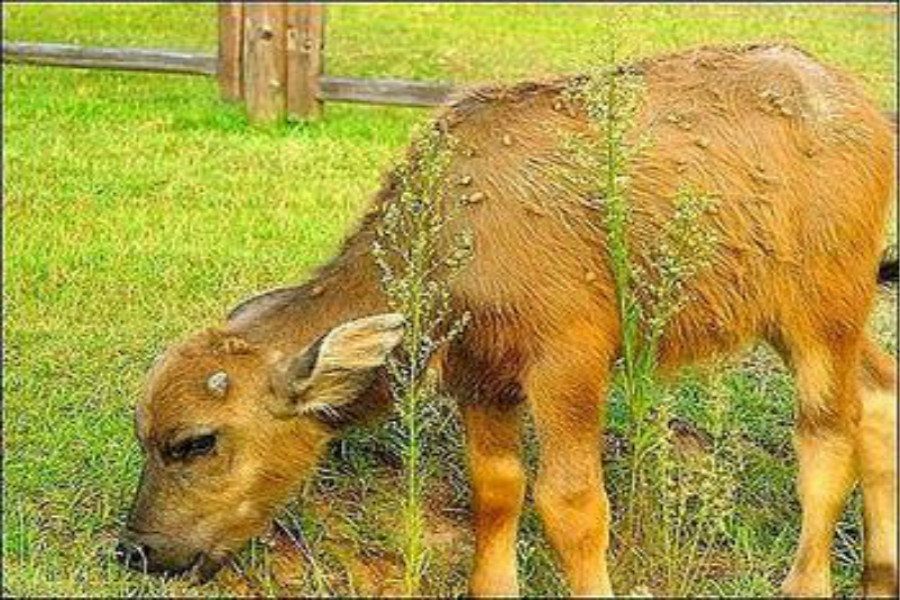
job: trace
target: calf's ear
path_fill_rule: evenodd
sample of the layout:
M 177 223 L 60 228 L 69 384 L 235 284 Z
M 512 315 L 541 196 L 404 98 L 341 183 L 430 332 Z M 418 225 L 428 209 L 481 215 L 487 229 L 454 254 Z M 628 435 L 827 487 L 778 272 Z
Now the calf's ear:
M 396 312 L 349 321 L 333 329 L 311 344 L 297 355 L 282 360 L 273 367 L 271 378 L 274 397 L 269 409 L 278 417 L 290 417 L 318 411 L 327 414 L 352 402 L 373 383 L 379 367 L 384 366 L 390 354 L 403 339 L 404 317 Z

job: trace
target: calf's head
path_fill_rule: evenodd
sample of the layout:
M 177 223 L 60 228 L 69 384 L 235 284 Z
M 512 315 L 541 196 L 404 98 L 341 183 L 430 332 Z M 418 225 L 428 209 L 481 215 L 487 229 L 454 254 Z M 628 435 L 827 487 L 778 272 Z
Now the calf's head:
M 313 470 L 334 430 L 335 416 L 366 395 L 377 379 L 378 371 L 402 338 L 403 320 L 400 315 L 388 314 L 351 321 L 333 329 L 294 356 L 248 343 L 240 337 L 216 330 L 203 331 L 163 354 L 149 373 L 145 395 L 137 407 L 136 428 L 145 461 L 130 518 L 115 553 L 128 566 L 145 571 L 174 573 L 191 570 L 203 578 L 211 577 L 229 554 L 241 548 L 250 538 L 264 530 L 275 513 Z

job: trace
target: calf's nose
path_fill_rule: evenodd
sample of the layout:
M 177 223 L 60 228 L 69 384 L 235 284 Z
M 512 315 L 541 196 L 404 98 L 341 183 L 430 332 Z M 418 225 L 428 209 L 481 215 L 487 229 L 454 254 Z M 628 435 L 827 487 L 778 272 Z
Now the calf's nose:
M 150 548 L 142 543 L 122 539 L 117 545 L 115 549 L 115 556 L 118 562 L 124 566 L 134 569 L 143 571 L 147 570 L 150 553 Z

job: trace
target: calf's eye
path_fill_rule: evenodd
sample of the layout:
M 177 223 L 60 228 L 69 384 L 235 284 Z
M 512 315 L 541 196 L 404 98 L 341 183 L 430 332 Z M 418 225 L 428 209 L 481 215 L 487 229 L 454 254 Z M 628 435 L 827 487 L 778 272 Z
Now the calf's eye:
M 186 439 L 175 444 L 168 448 L 169 457 L 174 460 L 183 460 L 208 454 L 215 448 L 216 442 L 216 434 L 206 434 Z

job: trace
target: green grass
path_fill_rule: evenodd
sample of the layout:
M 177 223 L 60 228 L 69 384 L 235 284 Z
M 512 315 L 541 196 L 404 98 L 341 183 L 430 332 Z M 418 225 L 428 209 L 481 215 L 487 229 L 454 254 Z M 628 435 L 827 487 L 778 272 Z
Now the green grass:
M 3 545 L 4 593 L 12 595 L 165 595 L 242 593 L 389 593 L 402 571 L 396 550 L 402 530 L 396 518 L 399 467 L 380 431 L 358 433 L 335 445 L 330 460 L 285 521 L 303 532 L 302 552 L 257 543 L 241 558 L 244 574 L 226 573 L 204 588 L 128 574 L 110 561 L 110 549 L 136 483 L 139 456 L 132 432 L 132 410 L 149 362 L 164 345 L 200 327 L 215 325 L 235 302 L 255 291 L 298 280 L 330 256 L 378 186 L 380 171 L 405 148 L 411 127 L 428 116 L 423 110 L 329 104 L 324 121 L 258 130 L 247 127 L 240 109 L 219 102 L 214 81 L 190 77 L 4 66 L 4 483 Z M 444 79 L 460 83 L 514 79 L 577 69 L 596 48 L 596 25 L 608 6 L 335 5 L 330 8 L 327 68 L 332 74 Z M 724 383 L 740 417 L 738 436 L 747 449 L 736 551 L 724 556 L 721 574 L 703 579 L 709 594 L 773 594 L 788 565 L 799 527 L 789 440 L 792 406 L 790 381 L 768 353 L 752 353 L 727 372 Z M 886 109 L 896 109 L 896 30 L 890 9 L 872 6 L 669 6 L 633 7 L 639 49 L 648 55 L 704 42 L 789 39 L 858 76 Z M 4 39 L 212 50 L 216 47 L 213 5 L 3 5 Z M 457 594 L 464 591 L 471 541 L 466 525 L 467 490 L 461 463 L 459 426 L 449 408 L 428 460 L 440 461 L 441 473 L 429 495 L 429 540 L 435 551 L 425 591 Z M 521 568 L 527 594 L 554 594 L 565 590 L 532 511 L 522 523 Z M 859 568 L 858 520 L 850 516 L 842 526 L 837 556 L 840 590 L 849 593 Z M 875 325 L 882 340 L 896 352 L 895 296 L 888 296 Z M 703 384 L 687 382 L 678 392 L 687 415 L 692 393 L 703 393 Z

